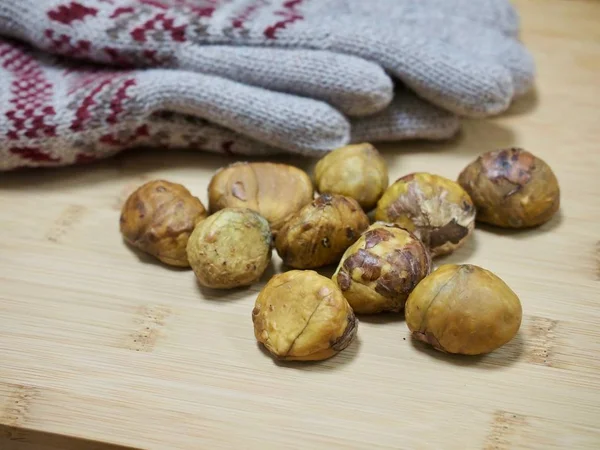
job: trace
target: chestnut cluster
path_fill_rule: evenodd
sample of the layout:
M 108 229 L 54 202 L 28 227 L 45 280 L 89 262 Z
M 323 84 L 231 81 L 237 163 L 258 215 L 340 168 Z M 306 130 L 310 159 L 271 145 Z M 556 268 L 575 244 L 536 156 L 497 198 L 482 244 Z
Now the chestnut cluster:
M 412 336 L 443 352 L 473 355 L 491 352 L 513 339 L 521 325 L 522 309 L 518 296 L 494 273 L 472 264 L 444 264 L 434 270 L 432 262 L 461 248 L 472 235 L 477 221 L 501 227 L 522 228 L 537 226 L 549 221 L 559 208 L 560 189 L 555 175 L 545 162 L 523 149 L 505 149 L 484 153 L 467 165 L 455 181 L 431 172 L 408 173 L 389 184 L 388 168 L 384 157 L 372 144 L 364 143 L 335 149 L 316 162 L 312 179 L 305 171 L 291 165 L 266 162 L 237 162 L 215 172 L 208 187 L 208 208 L 184 186 L 164 180 L 153 180 L 137 188 L 123 205 L 119 226 L 125 242 L 169 265 L 192 268 L 199 284 L 212 289 L 231 289 L 260 282 L 270 264 L 275 249 L 287 270 L 272 276 L 260 290 L 251 313 L 255 338 L 278 360 L 323 360 L 346 348 L 357 334 L 359 314 L 403 313 Z M 333 264 L 336 268 L 331 278 L 316 270 Z

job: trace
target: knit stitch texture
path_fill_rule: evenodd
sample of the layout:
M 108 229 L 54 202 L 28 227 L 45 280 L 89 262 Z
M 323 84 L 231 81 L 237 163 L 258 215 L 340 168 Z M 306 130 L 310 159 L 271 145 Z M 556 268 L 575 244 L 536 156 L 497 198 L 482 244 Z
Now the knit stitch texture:
M 442 3 L 438 0 L 375 0 L 367 2 L 355 0 L 176 0 L 0 0 L 0 33 L 22 39 L 47 51 L 110 64 L 179 68 L 211 72 L 211 60 L 203 58 L 201 47 L 209 45 L 238 46 L 325 50 L 359 57 L 375 62 L 422 97 L 434 104 L 457 114 L 469 116 L 486 116 L 504 111 L 515 96 L 529 89 L 534 77 L 533 59 L 511 31 L 509 7 L 506 0 L 498 0 L 500 6 L 492 8 L 489 0 L 482 2 L 483 19 L 477 19 L 478 1 L 452 0 Z M 500 28 L 485 25 L 495 16 L 501 17 Z
M 11 40 L 0 40 L 0 171 L 21 167 L 52 166 L 89 162 L 134 147 L 188 148 L 239 154 L 268 154 L 289 152 L 313 156 L 351 142 L 414 139 L 445 139 L 455 134 L 460 126 L 457 114 L 482 117 L 503 111 L 514 97 L 530 90 L 535 70 L 530 56 L 518 40 L 518 17 L 508 0 L 327 0 L 76 0 L 0 0 L 0 34 L 27 42 L 39 51 Z
M 351 142 L 349 122 L 342 114 L 324 102 L 247 85 L 224 78 L 181 70 L 162 69 L 128 70 L 83 65 L 78 62 L 34 51 L 24 45 L 0 40 L 0 171 L 23 167 L 60 166 L 94 161 L 133 147 L 187 148 L 235 154 L 270 154 L 288 152 L 309 155 L 316 155 Z M 382 126 L 395 128 L 397 135 L 431 137 L 444 137 L 439 114 L 431 113 L 436 109 L 419 98 L 404 102 L 413 95 L 407 93 L 378 115 Z M 361 132 L 361 138 L 381 138 L 381 128 L 373 127 L 374 133 L 371 137 L 368 130 Z M 401 122 L 392 122 L 397 110 L 405 111 Z M 451 116 L 441 111 L 441 116 Z

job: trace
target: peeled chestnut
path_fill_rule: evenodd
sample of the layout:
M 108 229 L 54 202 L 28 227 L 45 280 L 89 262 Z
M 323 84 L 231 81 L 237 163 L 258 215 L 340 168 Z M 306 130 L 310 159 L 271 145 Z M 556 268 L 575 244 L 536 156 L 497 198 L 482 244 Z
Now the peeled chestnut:
M 189 267 L 186 251 L 186 246 L 190 235 L 197 224 L 206 218 L 208 214 L 200 200 L 189 192 L 183 185 L 163 180 L 153 180 L 142 185 L 129 196 L 123 206 L 120 217 L 120 231 L 125 241 L 142 251 L 155 257 L 166 264 L 181 267 Z
M 412 232 L 423 241 L 430 251 L 433 257 L 448 254 L 463 245 L 474 229 L 476 211 L 473 203 L 469 195 L 458 183 L 438 175 L 421 172 L 407 175 L 400 178 L 388 188 L 378 203 L 375 215 L 375 220 L 395 223 Z
M 211 213 L 227 207 L 235 207 L 248 208 L 256 211 L 268 220 L 274 235 L 282 227 L 287 219 L 301 208 L 312 201 L 314 192 L 312 182 L 309 176 L 299 168 L 286 164 L 266 162 L 237 162 L 219 170 L 212 178 L 208 188 L 209 206 Z
M 196 226 L 189 239 L 187 246 L 187 253 L 190 264 L 200 284 L 206 287 L 218 289 L 227 289 L 251 285 L 259 280 L 270 262 L 272 253 L 272 234 L 267 220 L 256 212 L 247 208 L 225 208 L 213 214 Z
M 469 164 L 461 173 L 458 179 L 459 184 L 469 193 L 477 209 L 477 221 L 502 227 L 515 228 L 524 228 L 540 225 L 550 220 L 560 207 L 560 190 L 557 178 L 550 167 L 542 160 L 524 149 L 510 148 L 485 153 Z
M 414 338 L 426 342 L 442 352 L 474 355 L 492 352 L 512 340 L 520 328 L 522 317 L 522 307 L 519 299 L 504 281 L 491 272 L 480 267 L 468 264 L 457 265 L 449 264 L 441 266 L 430 275 L 422 280 L 410 294 L 405 306 L 405 315 L 406 323 Z
M 330 358 L 347 347 L 356 335 L 358 323 L 353 311 L 335 284 L 329 279 L 311 270 L 293 270 L 273 276 L 260 292 L 256 300 L 252 315 L 255 337 L 276 359 L 312 361 Z
M 337 263 L 346 249 L 358 239 L 360 235 L 369 225 L 369 220 L 367 216 L 354 199 L 339 195 L 323 194 L 289 218 L 285 225 L 280 229 L 275 240 L 275 244 L 278 254 L 286 265 L 298 269 L 316 268 L 330 264 Z
M 374 146 L 368 143 L 360 143 L 339 148 L 332 151 L 319 160 L 315 167 L 315 181 L 319 192 L 344 195 L 355 199 L 365 211 L 372 209 L 388 186 L 388 172 L 386 163 L 384 159 Z
M 377 222 L 368 228 L 354 244 L 346 250 L 335 273 L 332 278 L 337 284 L 355 312 L 359 314 L 371 314 L 387 311 L 402 312 L 406 300 L 413 288 L 430 272 L 431 260 L 427 249 L 417 237 L 396 225 Z

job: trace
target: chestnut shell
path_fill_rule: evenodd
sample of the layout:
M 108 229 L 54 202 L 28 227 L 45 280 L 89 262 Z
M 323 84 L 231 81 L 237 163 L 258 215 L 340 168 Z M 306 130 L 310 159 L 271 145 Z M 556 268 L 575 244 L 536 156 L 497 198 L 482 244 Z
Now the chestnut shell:
M 335 273 L 332 278 L 340 288 L 348 301 L 357 314 L 371 314 L 387 311 L 398 312 L 403 310 L 408 295 L 421 280 L 430 273 L 431 259 L 428 250 L 416 236 L 394 224 L 376 222 L 365 231 L 358 241 L 346 250 Z
M 560 189 L 557 178 L 546 162 L 526 150 L 518 148 L 511 148 L 493 151 L 481 155 L 467 166 L 458 177 L 458 182 L 469 194 L 473 200 L 477 209 L 477 221 L 501 227 L 512 228 L 524 228 L 538 226 L 550 220 L 560 208 Z
M 190 193 L 183 185 L 163 180 L 154 180 L 146 183 L 137 188 L 127 199 L 122 208 L 120 219 L 120 231 L 125 241 L 140 250 L 157 258 L 165 264 L 181 267 L 189 267 L 186 251 L 186 246 L 190 235 L 197 224 L 206 218 L 208 214 L 201 201 Z
M 491 272 L 478 266 L 467 264 L 447 264 L 441 266 L 418 284 L 409 296 L 405 306 L 405 314 L 406 324 L 416 339 L 423 341 L 444 352 L 471 355 L 489 353 L 504 345 L 514 338 L 520 327 L 522 319 L 522 306 L 518 297 L 503 280 Z
M 352 309 L 335 284 L 329 279 L 311 270 L 293 270 L 273 276 L 260 292 L 256 300 L 252 315 L 255 337 L 276 359 L 285 360 L 315 361 L 330 358 L 347 347 L 356 335 L 358 322 Z
M 375 219 L 379 221 L 395 223 L 415 234 L 430 250 L 432 257 L 448 254 L 463 245 L 472 233 L 475 225 L 475 207 L 468 193 L 456 182 L 441 176 L 424 172 L 418 172 L 401 177 L 389 187 L 379 201 L 375 214 Z

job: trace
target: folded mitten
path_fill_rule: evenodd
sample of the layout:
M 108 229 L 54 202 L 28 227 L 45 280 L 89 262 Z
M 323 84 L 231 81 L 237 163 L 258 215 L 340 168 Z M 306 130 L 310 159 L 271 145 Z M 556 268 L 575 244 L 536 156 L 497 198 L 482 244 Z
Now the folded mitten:
M 0 171 L 21 167 L 56 166 L 94 161 L 133 147 L 186 148 L 238 154 L 268 154 L 286 152 L 316 155 L 359 139 L 376 141 L 389 136 L 391 126 L 396 134 L 395 138 L 442 138 L 453 134 L 459 126 L 456 117 L 429 104 L 405 89 L 400 89 L 393 102 L 383 111 L 368 118 L 364 125 L 357 125 L 355 134 L 351 135 L 350 123 L 340 112 L 324 102 L 247 85 L 220 77 L 181 70 L 162 69 L 128 70 L 86 65 L 80 62 L 49 55 L 14 42 L 0 39 Z
M 271 56 L 256 57 L 256 64 L 244 69 L 245 61 L 230 68 L 224 47 L 319 50 L 359 57 L 376 63 L 423 98 L 440 107 L 457 114 L 469 116 L 486 116 L 504 111 L 515 96 L 529 89 L 535 73 L 531 57 L 513 32 L 515 16 L 506 0 L 467 1 L 463 0 L 375 0 L 368 2 L 353 0 L 81 0 L 0 0 L 0 33 L 22 39 L 47 51 L 110 64 L 176 68 L 221 75 L 238 71 L 238 81 L 267 85 L 271 89 L 295 90 L 287 82 L 296 74 L 310 74 L 303 58 L 292 56 L 288 63 L 282 63 L 285 73 L 275 75 Z M 355 114 L 372 113 L 386 104 L 385 82 L 377 81 L 378 88 L 373 90 L 374 104 L 355 110 L 337 106 Z M 298 75 L 295 94 L 316 97 L 309 76 Z M 274 80 L 267 76 L 257 80 L 257 68 L 267 65 Z M 291 71 L 294 61 L 300 69 Z M 499 26 L 489 25 L 496 20 Z

